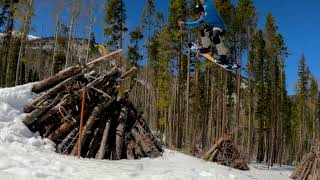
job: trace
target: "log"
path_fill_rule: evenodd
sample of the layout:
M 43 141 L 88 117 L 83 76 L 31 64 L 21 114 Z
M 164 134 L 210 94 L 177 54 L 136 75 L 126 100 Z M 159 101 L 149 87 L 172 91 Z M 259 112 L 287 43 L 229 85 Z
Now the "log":
M 313 153 L 312 152 L 304 156 L 302 160 L 299 164 L 298 166 L 291 176 L 291 178 L 296 179 L 298 178 L 298 180 L 300 176 L 303 175 L 307 165 L 309 164 L 313 157 Z
M 135 143 L 134 152 L 137 159 L 138 159 L 142 158 L 146 156 L 143 151 L 139 144 Z
M 126 150 L 127 148 L 126 155 L 128 160 L 134 160 L 135 158 L 134 154 L 134 150 L 135 144 L 133 140 L 130 140 L 128 144 L 127 143 L 127 147 Z
M 45 131 L 42 136 L 44 137 L 48 137 L 55 129 L 59 127 L 59 124 L 51 124 L 45 127 Z
M 48 101 L 49 104 L 44 104 L 44 106 L 42 107 L 38 107 L 38 108 L 34 110 L 25 117 L 23 121 L 26 125 L 29 125 L 36 121 L 37 121 L 38 117 L 40 117 L 43 113 L 47 112 L 47 111 L 55 106 L 57 102 L 58 102 L 62 99 L 62 95 L 60 92 L 53 101 L 54 102 L 49 103 Z
M 312 158 L 313 159 L 312 155 L 310 155 L 311 162 L 310 162 L 306 165 L 305 165 L 303 170 L 299 177 L 298 176 L 298 180 L 304 180 L 308 178 L 306 178 L 309 174 L 308 170 L 309 171 L 311 166 L 312 166 L 313 162 Z
M 163 150 L 161 146 L 161 142 L 157 140 L 154 136 L 146 123 L 145 119 L 144 118 L 140 116 L 138 120 L 138 123 L 139 121 L 141 127 L 143 128 L 146 133 L 144 134 L 147 134 L 148 138 L 153 142 L 154 142 L 155 145 L 160 152 L 163 152 Z
M 73 129 L 63 140 L 58 146 L 56 151 L 60 153 L 65 154 L 67 150 L 71 147 L 73 147 L 72 143 L 75 143 L 76 141 L 79 129 L 77 127 Z
M 71 128 L 74 128 L 77 122 L 75 121 L 70 121 L 72 122 L 67 122 L 61 125 L 61 126 L 48 136 L 48 139 L 56 143 L 59 138 L 63 137 L 73 129 Z
M 302 159 L 302 160 L 298 165 L 293 173 L 292 172 L 291 178 L 296 179 L 299 175 L 303 169 L 303 168 L 305 165 L 308 158 L 309 154 L 305 155 Z
M 202 159 L 207 160 L 209 159 L 211 155 L 215 150 L 217 148 L 222 144 L 225 139 L 224 137 L 221 137 L 213 147 L 212 145 L 212 149 L 211 147 L 208 152 L 202 157 Z
M 108 107 L 116 100 L 116 96 L 112 96 L 112 98 L 108 100 L 107 100 L 101 104 L 98 104 L 93 110 L 88 120 L 87 121 L 86 125 L 84 126 L 82 135 L 81 139 L 81 143 L 80 145 L 82 150 L 84 145 L 87 139 L 88 135 L 92 129 L 97 120 L 98 119 L 101 112 Z M 77 156 L 77 146 L 74 146 L 74 147 L 71 154 L 75 156 L 76 154 Z M 79 143 L 80 142 L 76 143 L 79 144 Z
M 217 147 L 213 152 L 209 159 L 207 160 L 209 161 L 213 161 L 219 150 Z
M 47 86 L 44 84 L 50 82 L 50 86 L 48 85 L 49 88 L 41 88 L 41 92 L 50 89 L 49 91 L 33 100 L 32 102 L 25 106 L 24 111 L 25 113 L 29 113 L 35 109 L 35 105 L 36 107 L 40 102 L 51 98 L 59 92 L 63 91 L 67 86 L 75 82 L 76 82 L 77 78 L 78 78 L 89 72 L 94 68 L 97 66 L 115 58 L 122 56 L 122 50 L 119 50 L 114 52 L 97 59 L 87 64 L 87 68 L 85 69 L 80 69 L 82 70 L 78 73 L 70 73 L 74 75 L 72 76 L 62 76 L 67 78 L 56 77 L 55 80 L 49 80 L 47 79 L 40 82 L 34 85 L 35 86 L 37 87 L 37 92 L 39 92 L 40 91 L 38 87 L 43 87 Z M 68 71 L 70 71 L 74 69 L 74 67 L 70 67 L 58 76 L 61 76 L 61 74 L 68 74 Z M 50 87 L 51 85 L 53 88 Z
M 104 129 L 100 127 L 96 128 L 96 129 L 94 133 L 94 136 L 91 141 L 89 147 L 89 149 L 86 155 L 87 158 L 95 158 L 95 156 L 99 147 L 100 147 L 101 140 L 102 134 L 103 136 Z
M 133 67 L 128 71 L 122 74 L 120 78 L 123 79 L 127 77 L 129 75 L 137 70 L 137 67 L 133 66 L 135 67 Z
M 115 51 L 109 54 L 103 56 L 90 62 L 86 65 L 88 69 L 92 69 L 99 65 L 106 63 L 106 62 L 120 57 L 123 56 L 123 50 L 121 49 L 116 51 Z
M 49 90 L 42 95 L 38 97 L 31 102 L 25 106 L 24 111 L 25 113 L 29 113 L 34 110 L 37 106 L 41 106 L 39 104 L 43 101 L 50 99 L 54 97 L 59 93 L 65 90 L 66 88 L 67 87 L 76 82 L 78 78 L 84 75 L 84 73 L 81 73 L 77 75 L 69 78 L 65 80 Z
M 116 152 L 114 157 L 116 161 L 121 159 L 123 144 L 125 136 L 124 128 L 126 123 L 127 115 L 128 111 L 126 106 L 122 107 L 120 113 L 118 121 L 118 125 L 116 129 L 116 140 L 115 150 Z
M 109 82 L 111 78 L 116 76 L 116 77 L 120 76 L 120 71 L 118 67 L 113 67 L 115 68 L 112 68 L 109 72 L 102 76 L 101 76 L 88 84 L 88 88 L 94 87 L 98 87 L 98 88 L 102 86 L 103 85 L 108 83 L 108 80 Z
M 74 66 L 63 70 L 53 76 L 43 80 L 37 83 L 33 86 L 32 91 L 33 92 L 38 94 L 53 87 L 62 81 L 63 81 L 66 79 L 79 73 L 81 73 L 82 69 L 80 66 Z
M 106 148 L 108 139 L 110 126 L 111 122 L 111 119 L 108 119 L 106 123 L 105 128 L 103 133 L 103 137 L 101 141 L 100 146 L 95 158 L 98 159 L 104 159 L 105 155 Z
M 81 73 L 83 69 L 78 65 L 76 66 L 70 67 L 61 71 L 57 74 L 51 77 L 41 81 L 37 83 L 33 86 L 32 92 L 39 93 L 40 93 L 53 87 L 62 81 L 63 81 L 77 74 Z M 118 57 L 122 56 L 122 50 L 119 50 L 103 56 L 97 59 L 92 61 L 86 65 L 86 72 L 88 72 L 97 66 L 107 62 L 107 61 L 118 58 Z
M 134 137 L 136 141 L 140 146 L 146 156 L 153 158 L 157 157 L 161 154 L 155 146 L 155 144 L 151 142 L 151 141 L 147 136 L 145 131 L 140 124 L 136 123 L 134 127 L 132 128 L 131 132 Z
M 27 118 L 23 119 L 23 123 L 27 126 L 29 126 L 35 122 L 38 122 L 36 123 L 40 124 L 51 117 L 52 116 L 58 112 L 60 107 L 62 107 L 68 103 L 68 98 L 71 98 L 70 95 L 66 95 L 63 99 L 62 97 L 63 100 L 56 105 L 44 114 L 40 116 L 38 116 L 37 118 L 33 118 L 25 117 Z

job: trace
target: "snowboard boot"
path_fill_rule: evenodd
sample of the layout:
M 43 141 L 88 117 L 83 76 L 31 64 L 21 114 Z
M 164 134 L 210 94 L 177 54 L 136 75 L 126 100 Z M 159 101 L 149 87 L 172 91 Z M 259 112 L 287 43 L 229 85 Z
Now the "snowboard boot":
M 201 46 L 196 43 L 192 42 L 190 42 L 189 44 L 188 42 L 188 46 L 192 51 L 196 51 L 200 53 L 205 54 L 210 52 L 211 46 L 210 46 L 207 48 L 205 48 Z
M 198 44 L 193 42 L 189 42 L 188 44 L 188 48 L 189 47 L 191 51 L 196 52 L 198 52 L 200 48 Z
M 199 51 L 200 53 L 205 54 L 210 52 L 211 47 L 207 47 L 209 48 L 200 48 Z
M 241 66 L 237 64 L 234 64 L 229 67 L 229 68 L 233 69 L 237 69 L 241 68 Z
M 225 65 L 229 65 L 227 58 L 227 56 L 225 55 L 221 55 L 218 61 L 220 62 L 218 63 Z

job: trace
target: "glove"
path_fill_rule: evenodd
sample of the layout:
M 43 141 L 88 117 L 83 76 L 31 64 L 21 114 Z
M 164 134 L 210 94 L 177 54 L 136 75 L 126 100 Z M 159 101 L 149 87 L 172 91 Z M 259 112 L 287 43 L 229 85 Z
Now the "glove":
M 180 28 L 184 29 L 185 27 L 185 22 L 180 20 L 179 22 L 178 20 L 178 23 L 180 27 Z

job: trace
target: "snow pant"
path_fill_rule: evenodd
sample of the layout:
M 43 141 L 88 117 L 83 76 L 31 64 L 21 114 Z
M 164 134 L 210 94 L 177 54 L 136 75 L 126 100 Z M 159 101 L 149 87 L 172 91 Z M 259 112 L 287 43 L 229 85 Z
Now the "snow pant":
M 218 55 L 221 56 L 227 56 L 228 52 L 228 50 L 224 44 L 222 40 L 222 38 L 223 34 L 224 34 L 222 29 L 217 27 L 207 27 L 201 30 L 201 44 L 202 48 L 211 48 L 212 43 L 217 49 Z

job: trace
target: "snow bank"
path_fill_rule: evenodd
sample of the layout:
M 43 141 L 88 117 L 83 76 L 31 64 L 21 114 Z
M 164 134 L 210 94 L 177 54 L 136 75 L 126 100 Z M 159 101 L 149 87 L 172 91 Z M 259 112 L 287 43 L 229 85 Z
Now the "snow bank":
M 166 150 L 162 157 L 155 159 L 146 159 L 131 161 L 126 160 L 114 161 L 86 159 L 79 160 L 74 157 L 65 156 L 54 153 L 54 145 L 48 139 L 42 139 L 28 130 L 21 121 L 23 106 L 35 95 L 31 93 L 32 84 L 11 88 L 0 89 L 0 180 L 12 179 L 16 180 L 37 179 L 81 179 L 96 179 L 125 180 L 123 179 L 138 180 L 165 180 L 176 179 L 187 180 L 191 179 L 198 180 L 243 180 L 247 179 L 278 180 L 288 179 L 293 167 L 276 168 L 269 170 L 264 165 L 258 164 L 250 165 L 251 171 L 244 172 L 201 160 L 172 150 Z

